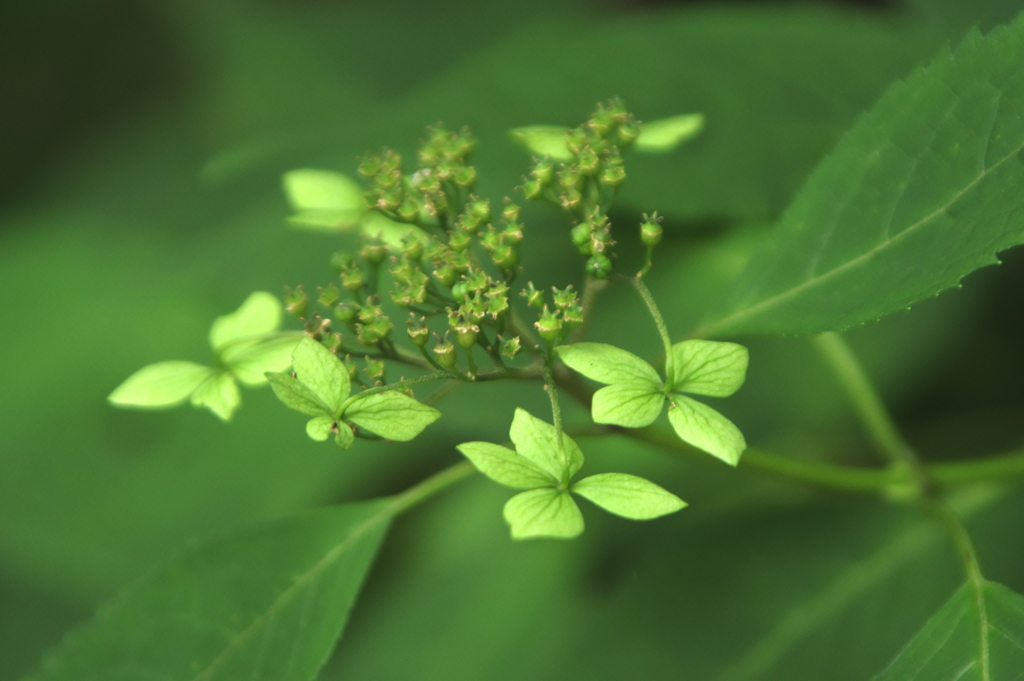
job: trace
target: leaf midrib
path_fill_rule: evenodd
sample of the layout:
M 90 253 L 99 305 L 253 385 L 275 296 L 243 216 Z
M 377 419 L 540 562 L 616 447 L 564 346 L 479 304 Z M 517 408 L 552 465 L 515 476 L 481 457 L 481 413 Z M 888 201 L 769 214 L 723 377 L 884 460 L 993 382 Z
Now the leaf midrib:
M 394 514 L 394 503 L 391 503 L 357 526 L 344 540 L 329 551 L 308 570 L 300 575 L 264 612 L 259 615 L 229 643 L 221 653 L 192 677 L 191 681 L 200 681 L 208 679 L 228 662 L 237 650 L 246 643 L 279 611 L 285 607 L 296 593 L 313 579 L 353 543 L 376 525 Z
M 907 236 L 945 212 L 980 182 L 1009 160 L 1024 150 L 1024 142 L 992 165 L 980 172 L 978 176 L 958 191 L 945 203 L 895 235 L 887 238 L 871 249 L 856 257 L 832 269 L 810 278 L 798 285 L 705 326 L 694 333 L 692 337 L 705 337 L 713 334 L 714 330 L 755 314 L 778 303 L 820 284 L 870 259 L 878 253 Z M 988 142 L 992 141 L 989 135 Z

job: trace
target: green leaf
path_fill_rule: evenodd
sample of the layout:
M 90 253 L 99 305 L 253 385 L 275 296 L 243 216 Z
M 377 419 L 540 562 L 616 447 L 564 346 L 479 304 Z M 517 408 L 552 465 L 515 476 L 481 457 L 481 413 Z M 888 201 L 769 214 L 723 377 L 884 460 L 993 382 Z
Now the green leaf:
M 249 344 L 243 343 L 233 344 L 222 353 L 222 359 L 234 375 L 242 384 L 253 387 L 267 383 L 266 372 L 284 372 L 292 363 L 292 353 L 303 334 L 296 333 L 260 341 Z
M 299 380 L 314 393 L 331 412 L 337 416 L 351 389 L 348 371 L 340 359 L 318 342 L 305 336 L 295 347 L 293 354 L 293 368 Z
M 329 209 L 312 209 L 298 212 L 286 218 L 287 222 L 295 227 L 315 231 L 334 232 L 348 228 L 354 227 L 360 223 L 365 215 L 365 211 Z
M 364 398 L 359 397 L 345 409 L 344 418 L 389 440 L 402 441 L 412 440 L 426 427 L 438 419 L 442 415 L 439 411 L 421 403 L 403 393 L 395 391 L 387 391 L 370 395 Z
M 108 397 L 108 401 L 115 406 L 141 408 L 166 408 L 182 404 L 201 385 L 215 373 L 214 369 L 191 362 L 183 361 L 168 361 L 146 366 L 134 373 L 112 392 Z
M 875 681 L 944 681 L 952 679 L 982 681 L 1019 678 L 1024 665 L 1024 597 L 997 583 L 985 582 L 976 586 L 968 583 L 961 587 L 927 623 L 893 662 L 877 677 Z
M 569 131 L 569 128 L 547 125 L 533 125 L 514 129 L 509 132 L 514 141 L 530 153 L 540 157 L 546 156 L 558 161 L 569 161 L 574 157 L 568 147 L 566 136 Z
M 316 441 L 326 441 L 330 436 L 335 425 L 336 421 L 333 416 L 325 415 L 315 417 L 306 423 L 306 431 L 310 438 Z
M 563 463 L 560 458 L 555 436 L 554 426 L 534 417 L 523 409 L 517 407 L 510 430 L 510 437 L 516 447 L 517 452 L 556 480 L 561 480 L 563 475 Z M 584 460 L 583 455 L 577 444 L 567 435 L 563 433 L 562 442 L 568 461 L 568 473 L 570 478 L 580 469 Z
M 675 377 L 672 388 L 676 391 L 719 397 L 727 397 L 737 391 L 742 385 L 745 379 L 749 356 L 747 348 L 739 344 L 697 340 L 688 340 L 673 345 L 672 350 L 675 372 Z
M 338 422 L 338 431 L 335 437 L 335 442 L 337 446 L 344 450 L 347 450 L 351 448 L 354 442 L 355 437 L 352 428 L 346 423 L 342 422 Z
M 559 480 L 541 469 L 528 459 L 509 448 L 486 442 L 471 442 L 458 445 L 457 449 L 470 460 L 479 471 L 497 483 L 517 489 L 531 489 L 540 487 L 557 485 Z
M 606 473 L 589 476 L 572 485 L 572 491 L 610 512 L 623 517 L 636 520 L 652 519 L 678 511 L 687 505 L 684 501 L 661 487 L 643 478 L 621 473 Z
M 108 604 L 94 621 L 82 627 L 52 652 L 32 681 L 76 681 L 82 679 L 155 679 L 307 681 L 315 677 L 333 650 L 392 516 L 386 499 L 309 512 L 221 540 L 182 555 Z
M 282 306 L 276 297 L 266 292 L 258 291 L 251 294 L 235 312 L 217 318 L 211 327 L 209 338 L 210 345 L 219 354 L 226 352 L 229 344 L 244 340 L 254 340 L 259 336 L 276 330 L 281 325 Z
M 361 230 L 365 235 L 381 239 L 387 246 L 397 249 L 403 248 L 402 239 L 410 234 L 422 234 L 418 228 L 391 220 L 377 211 L 367 211 L 361 223 Z
M 712 408 L 685 396 L 676 394 L 671 397 L 668 415 L 670 422 L 680 439 L 707 452 L 733 466 L 737 465 L 741 454 L 746 448 L 746 443 L 742 434 L 734 424 Z
M 236 382 L 233 376 L 226 370 L 215 374 L 205 381 L 191 396 L 190 401 L 193 406 L 207 408 L 222 420 L 230 421 L 234 413 L 241 404 L 241 396 Z
M 504 506 L 503 514 L 506 521 L 510 526 L 512 538 L 517 540 L 540 537 L 563 538 L 567 539 L 576 537 L 584 531 L 584 521 L 577 505 L 567 492 L 545 487 L 520 493 L 510 499 Z
M 668 153 L 695 136 L 700 133 L 704 125 L 704 115 L 698 113 L 674 116 L 643 123 L 640 134 L 637 138 L 633 149 L 645 153 Z
M 269 372 L 265 375 L 269 381 L 274 392 L 283 404 L 294 410 L 310 416 L 329 416 L 332 420 L 336 419 L 334 412 L 314 393 L 296 378 L 287 373 L 275 373 Z
M 600 389 L 593 395 L 592 410 L 592 417 L 595 423 L 617 425 L 630 428 L 639 428 L 652 424 L 661 413 L 665 399 L 665 393 L 647 386 L 615 384 Z
M 283 188 L 290 205 L 295 211 L 303 211 L 324 209 L 362 213 L 366 211 L 362 187 L 355 181 L 346 175 L 332 171 L 309 169 L 297 169 L 285 173 L 282 178 Z
M 954 53 L 944 52 L 930 65 L 897 84 L 845 135 L 833 153 L 816 169 L 784 216 L 769 242 L 751 261 L 722 310 L 701 330 L 701 334 L 743 333 L 806 334 L 841 329 L 878 318 L 958 285 L 962 277 L 979 268 L 999 262 L 996 253 L 1024 241 L 1024 119 L 1019 114 L 1024 106 L 1024 14 L 1012 24 L 995 30 L 985 38 L 974 30 Z
M 648 386 L 656 390 L 661 388 L 662 381 L 656 370 L 648 363 L 629 352 L 608 344 L 586 342 L 560 346 L 556 349 L 560 358 L 566 365 L 590 379 L 607 384 L 620 384 L 642 386 Z

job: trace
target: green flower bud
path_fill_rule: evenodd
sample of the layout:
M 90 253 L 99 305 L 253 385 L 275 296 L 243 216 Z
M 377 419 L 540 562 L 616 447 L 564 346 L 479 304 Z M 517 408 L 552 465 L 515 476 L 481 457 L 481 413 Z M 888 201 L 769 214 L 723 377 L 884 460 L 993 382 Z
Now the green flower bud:
M 383 165 L 383 161 L 380 155 L 374 154 L 363 158 L 358 168 L 359 174 L 368 179 L 374 178 L 381 170 Z
M 350 252 L 340 251 L 332 254 L 330 261 L 330 266 L 339 273 L 352 266 L 354 259 Z
M 284 297 L 285 309 L 288 313 L 300 319 L 304 317 L 308 308 L 308 297 L 300 285 L 294 289 L 287 289 Z
M 456 352 L 455 347 L 451 342 L 447 340 L 447 333 L 444 339 L 439 341 L 431 350 L 438 364 L 444 368 L 451 369 L 455 366 L 456 360 Z
M 566 138 L 567 145 L 569 149 L 574 155 L 578 155 L 580 151 L 588 142 L 588 137 L 586 131 L 581 126 L 568 132 Z
M 517 223 L 513 223 L 506 226 L 501 235 L 501 240 L 505 243 L 511 246 L 517 246 L 523 241 L 523 235 L 522 226 Z
M 522 186 L 523 195 L 528 200 L 537 200 L 542 196 L 544 187 L 540 180 L 533 178 L 535 179 L 527 179 Z
M 378 265 L 383 261 L 387 254 L 387 247 L 378 239 L 373 239 L 362 248 L 359 255 L 368 262 L 374 265 Z
M 352 360 L 350 355 L 346 355 L 342 362 L 348 372 L 351 381 L 356 381 L 358 373 L 358 368 Z
M 492 258 L 497 266 L 504 270 L 509 271 L 514 269 L 518 262 L 518 249 L 510 245 L 501 245 L 492 253 Z
M 662 219 L 655 213 L 649 218 L 644 214 L 644 221 L 640 226 L 640 231 L 641 239 L 645 245 L 652 247 L 658 244 L 662 237 L 663 231 L 660 223 Z
M 480 330 L 478 325 L 460 317 L 452 327 L 456 337 L 456 341 L 459 346 L 467 350 L 472 347 L 475 343 Z
M 583 323 L 583 315 L 582 308 L 576 303 L 574 303 L 562 311 L 562 318 L 566 329 L 570 331 Z
M 366 365 L 364 370 L 371 380 L 376 381 L 383 381 L 386 369 L 384 361 L 376 360 L 367 357 L 365 360 Z
M 341 276 L 342 286 L 353 293 L 361 290 L 365 283 L 365 278 L 362 269 L 357 266 L 352 266 L 342 272 Z
M 571 235 L 572 241 L 578 248 L 582 254 L 587 255 L 591 254 L 591 249 L 590 245 L 591 239 L 592 225 L 588 222 L 584 222 L 578 224 L 572 228 Z
M 452 287 L 456 280 L 457 274 L 453 265 L 449 262 L 445 262 L 435 268 L 433 273 L 435 277 L 444 287 L 448 288 Z
M 549 341 L 555 341 L 561 333 L 563 326 L 562 321 L 559 319 L 557 311 L 552 313 L 545 304 L 539 320 L 535 323 L 535 327 L 542 338 Z
M 359 311 L 359 307 L 351 303 L 343 303 L 338 304 L 334 309 L 334 315 L 336 319 L 351 326 L 356 320 Z
M 339 292 L 337 288 L 334 284 L 331 284 L 325 288 L 320 289 L 320 293 L 317 301 L 322 305 L 329 308 L 334 306 L 339 301 Z
M 542 188 L 550 185 L 554 178 L 554 168 L 553 164 L 549 158 L 538 159 L 530 171 L 531 178 L 539 183 Z
M 559 198 L 561 205 L 568 210 L 574 210 L 580 206 L 582 200 L 582 196 L 579 190 L 574 187 L 564 192 Z
M 422 259 L 424 252 L 424 248 L 423 239 L 414 234 L 410 234 L 402 238 L 403 257 L 413 262 L 418 262 Z
M 333 353 L 339 352 L 343 344 L 343 336 L 339 333 L 328 333 L 322 338 L 321 343 L 328 350 Z
M 458 166 L 454 172 L 452 178 L 456 185 L 470 190 L 475 184 L 477 174 L 475 168 L 471 166 Z
M 398 215 L 403 221 L 414 224 L 419 216 L 421 205 L 411 196 L 407 195 L 402 203 L 397 210 Z
M 616 188 L 622 185 L 627 177 L 623 165 L 610 165 L 604 169 L 600 177 L 601 184 L 612 188 Z
M 453 251 L 460 252 L 464 252 L 469 248 L 471 241 L 471 237 L 469 233 L 462 229 L 455 229 L 450 235 L 448 245 Z
M 596 253 L 587 260 L 586 269 L 587 273 L 597 279 L 607 279 L 610 275 L 612 271 L 612 264 L 608 257 L 601 253 Z
M 573 286 L 569 284 L 565 289 L 561 290 L 553 287 L 553 298 L 555 307 L 559 309 L 564 310 L 576 304 L 577 292 L 573 290 Z
M 457 274 L 462 274 L 468 271 L 470 264 L 468 254 L 464 252 L 460 253 L 456 252 L 451 255 L 451 265 Z
M 531 307 L 538 309 L 542 308 L 544 304 L 543 292 L 535 289 L 532 281 L 528 283 L 527 288 L 520 291 L 520 295 L 526 298 L 527 304 Z
M 640 126 L 634 123 L 630 124 L 625 124 L 618 129 L 617 136 L 617 144 L 624 149 L 628 149 L 636 140 L 640 133 Z
M 469 213 L 474 219 L 476 225 L 485 224 L 489 222 L 491 218 L 491 213 L 490 202 L 485 199 L 477 199 L 472 196 L 468 207 Z
M 520 338 L 517 336 L 503 342 L 502 349 L 502 354 L 511 359 L 515 357 L 521 350 Z
M 579 151 L 578 169 L 581 174 L 588 177 L 596 175 L 601 169 L 600 159 L 591 147 L 585 147 Z
M 515 223 L 519 221 L 521 212 L 521 207 L 513 203 L 506 198 L 506 204 L 502 212 L 502 219 L 506 222 L 511 223 Z
M 368 324 L 356 324 L 357 337 L 360 343 L 367 345 L 374 345 L 382 341 L 388 337 L 393 327 L 390 321 L 385 318 Z
M 412 315 L 407 322 L 407 332 L 410 340 L 416 347 L 424 347 L 429 339 L 429 330 L 424 317 Z

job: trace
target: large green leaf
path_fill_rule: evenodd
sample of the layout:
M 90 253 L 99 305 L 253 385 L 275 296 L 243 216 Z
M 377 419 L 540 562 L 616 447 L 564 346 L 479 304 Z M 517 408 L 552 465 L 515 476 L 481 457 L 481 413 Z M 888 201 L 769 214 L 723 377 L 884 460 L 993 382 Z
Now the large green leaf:
M 187 553 L 110 603 L 93 621 L 71 636 L 45 660 L 41 669 L 30 681 L 101 679 L 111 681 L 150 679 L 308 681 L 314 678 L 335 645 L 393 514 L 387 499 L 310 512 L 218 541 Z
M 977 585 L 967 583 L 935 614 L 886 670 L 876 677 L 876 681 L 997 681 L 1023 678 L 1024 662 L 1024 597 L 997 583 L 985 582 Z
M 931 65 L 891 88 L 842 140 L 835 151 L 818 167 L 779 224 L 770 242 L 754 257 L 736 285 L 735 294 L 701 331 L 707 334 L 751 332 L 783 334 L 817 333 L 870 321 L 959 284 L 962 276 L 997 261 L 996 253 L 1024 241 L 1024 117 L 1024 16 L 984 37 L 973 31 L 955 52 L 941 54 Z

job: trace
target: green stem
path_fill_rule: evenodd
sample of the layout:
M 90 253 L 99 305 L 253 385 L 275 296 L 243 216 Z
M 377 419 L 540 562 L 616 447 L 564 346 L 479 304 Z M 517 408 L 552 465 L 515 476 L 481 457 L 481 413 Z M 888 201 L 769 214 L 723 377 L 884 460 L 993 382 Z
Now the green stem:
M 477 366 L 472 355 L 472 346 L 464 349 L 467 360 L 468 367 L 470 376 L 475 378 L 478 372 Z
M 959 556 L 963 564 L 967 580 L 971 587 L 979 617 L 979 642 L 980 676 L 983 681 L 989 681 L 990 677 L 988 640 L 989 628 L 986 604 L 984 594 L 985 579 L 981 571 L 976 552 L 969 535 L 962 521 L 946 504 L 936 500 L 926 500 L 923 505 L 924 510 L 932 515 L 943 525 L 950 535 Z
M 665 354 L 665 361 L 666 391 L 671 390 L 674 379 L 674 364 L 672 350 L 672 346 L 667 327 L 650 291 L 639 276 L 627 278 L 637 291 L 645 303 L 654 321 L 664 346 Z
M 930 476 L 936 483 L 944 485 L 963 484 L 1024 477 L 1024 451 L 1016 451 L 1010 453 L 972 460 L 956 461 L 932 464 L 928 468 Z
M 473 473 L 475 469 L 469 461 L 462 461 L 424 480 L 394 497 L 390 507 L 391 513 L 398 515 L 419 504 L 443 490 Z
M 600 280 L 588 275 L 587 275 L 582 294 L 581 303 L 582 315 L 583 321 L 572 333 L 569 340 L 570 344 L 582 341 L 590 324 L 593 315 L 593 311 L 598 295 L 607 285 L 607 280 Z
M 913 450 L 903 438 L 877 392 L 851 349 L 841 336 L 835 333 L 826 333 L 815 337 L 813 341 L 836 376 L 874 444 L 890 461 L 907 467 L 912 473 L 921 492 L 927 492 L 931 485 L 926 472 Z
M 754 469 L 799 483 L 854 493 L 879 494 L 890 488 L 897 480 L 894 472 L 886 469 L 870 469 L 841 466 L 819 462 L 794 459 L 754 448 L 748 448 L 741 457 L 740 466 L 745 469 Z M 705 459 L 709 458 L 704 452 L 683 442 L 673 433 L 666 430 L 649 427 L 638 429 L 614 429 L 621 434 L 675 451 L 693 455 Z
M 563 484 L 568 486 L 570 475 L 570 466 L 567 453 L 563 441 L 563 431 L 561 415 L 557 392 L 557 387 L 551 372 L 550 364 L 545 367 L 544 374 L 544 389 L 548 394 L 551 405 L 556 441 L 559 457 L 562 462 L 563 470 Z
M 359 400 L 368 397 L 372 395 L 395 390 L 403 390 L 422 383 L 436 380 L 453 378 L 449 371 L 443 369 L 412 379 L 403 380 L 386 385 L 368 388 L 355 395 L 351 396 L 343 403 L 341 413 L 343 413 L 350 405 Z

